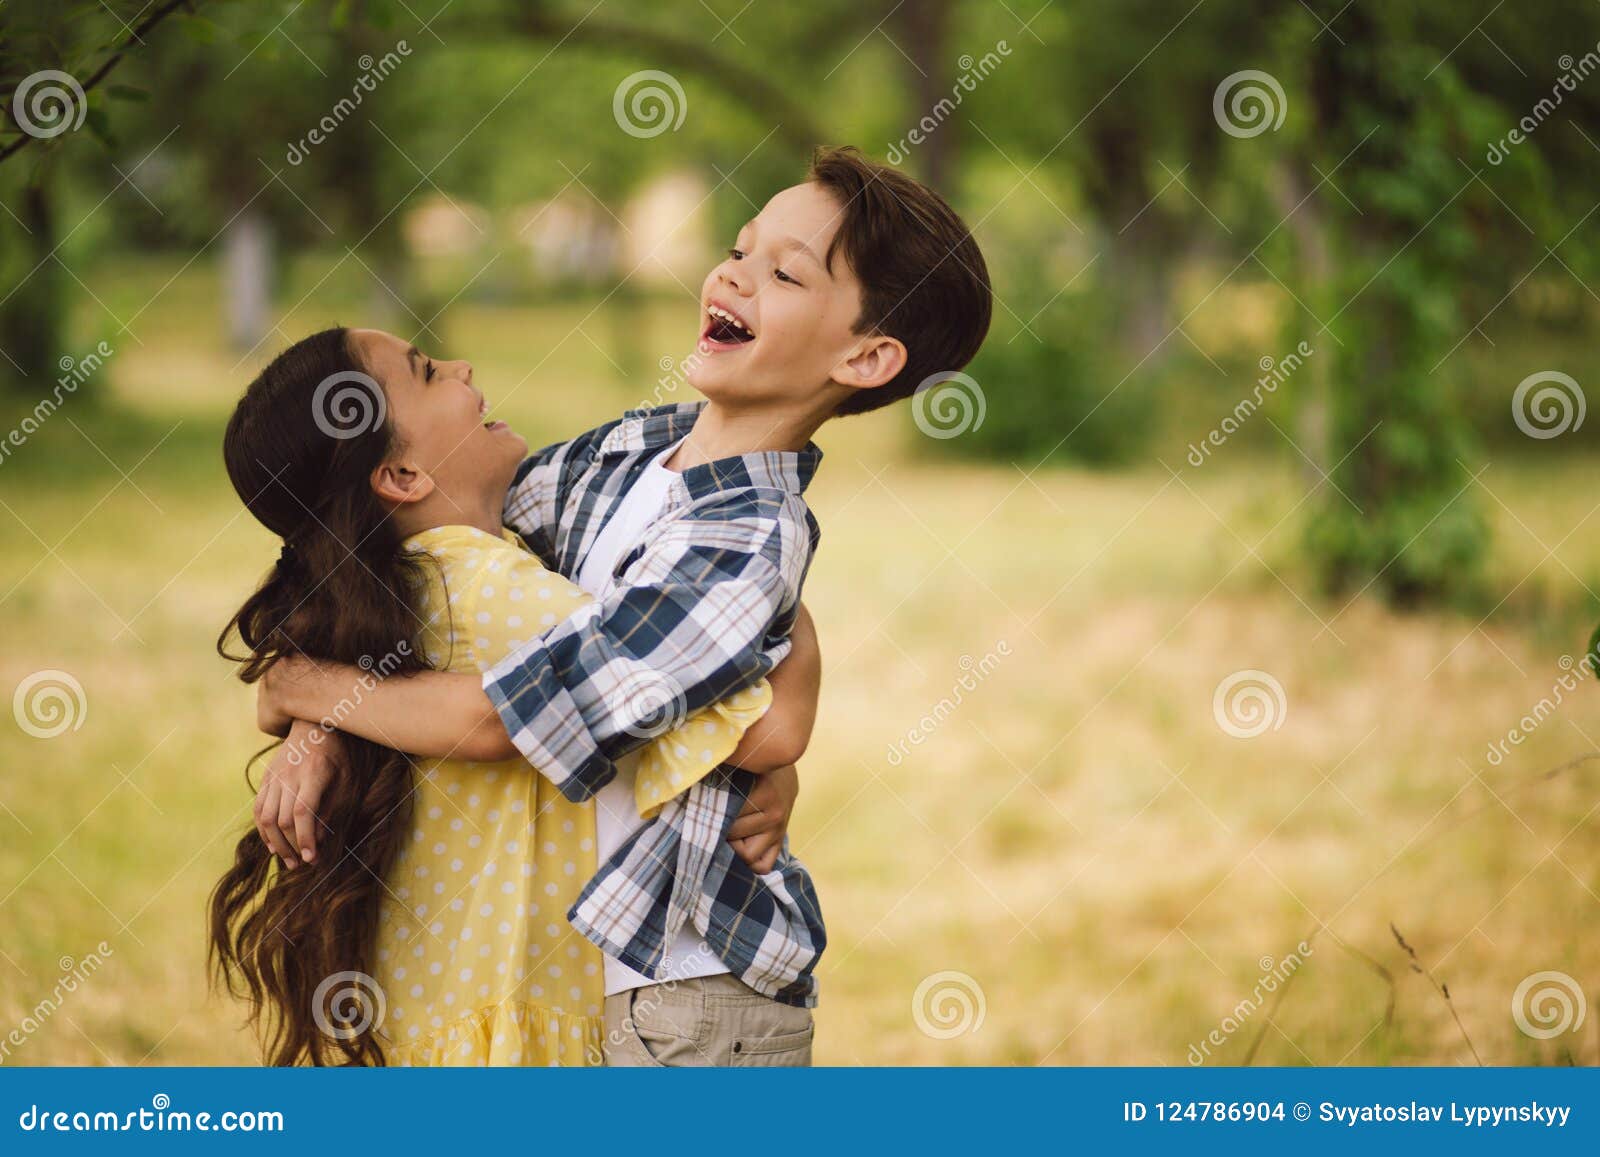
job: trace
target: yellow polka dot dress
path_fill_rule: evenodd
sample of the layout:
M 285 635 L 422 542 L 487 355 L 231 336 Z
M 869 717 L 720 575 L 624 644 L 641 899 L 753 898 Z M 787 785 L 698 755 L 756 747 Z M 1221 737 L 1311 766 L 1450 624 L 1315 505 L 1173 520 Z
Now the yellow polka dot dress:
M 379 914 L 376 972 L 387 1005 L 380 1031 L 388 1063 L 398 1065 L 587 1065 L 600 1063 L 604 990 L 601 953 L 566 922 L 566 913 L 597 868 L 594 804 L 573 804 L 526 762 L 478 763 L 460 760 L 420 761 L 410 836 L 391 874 Z M 591 600 L 580 588 L 545 568 L 508 530 L 500 538 L 471 527 L 451 526 L 426 531 L 407 540 L 405 548 L 432 556 L 429 585 L 420 605 L 429 660 L 439 669 L 481 673 Z M 662 735 L 641 753 L 635 800 L 645 817 L 725 760 L 750 726 L 771 705 L 770 687 L 763 681 Z

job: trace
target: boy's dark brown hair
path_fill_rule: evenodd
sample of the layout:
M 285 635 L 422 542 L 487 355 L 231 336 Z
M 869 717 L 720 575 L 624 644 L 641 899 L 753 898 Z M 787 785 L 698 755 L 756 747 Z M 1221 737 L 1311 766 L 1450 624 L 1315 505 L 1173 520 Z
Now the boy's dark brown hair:
M 807 178 L 833 193 L 842 207 L 841 223 L 825 257 L 831 268 L 836 252 L 846 260 L 861 286 L 862 310 L 855 327 L 857 333 L 880 333 L 899 339 L 908 351 L 903 371 L 881 387 L 859 390 L 837 410 L 840 415 L 870 412 L 912 395 L 929 375 L 961 369 L 973 358 L 986 336 L 991 321 L 992 295 L 986 263 L 968 228 L 938 193 L 894 168 L 869 161 L 853 146 L 817 149 Z

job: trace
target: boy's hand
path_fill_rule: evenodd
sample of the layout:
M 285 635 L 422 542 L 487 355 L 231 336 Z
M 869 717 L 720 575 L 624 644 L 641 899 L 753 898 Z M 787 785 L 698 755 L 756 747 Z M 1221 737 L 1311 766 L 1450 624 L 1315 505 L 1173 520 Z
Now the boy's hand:
M 285 743 L 272 756 L 255 801 L 254 814 L 256 827 L 270 850 L 290 869 L 315 860 L 317 810 L 329 781 L 343 769 L 342 741 L 336 733 L 325 732 L 306 721 L 294 720 Z
M 772 871 L 782 848 L 788 822 L 799 791 L 798 767 L 790 765 L 758 777 L 744 807 L 729 829 L 728 839 L 739 856 L 757 872 L 764 873 Z

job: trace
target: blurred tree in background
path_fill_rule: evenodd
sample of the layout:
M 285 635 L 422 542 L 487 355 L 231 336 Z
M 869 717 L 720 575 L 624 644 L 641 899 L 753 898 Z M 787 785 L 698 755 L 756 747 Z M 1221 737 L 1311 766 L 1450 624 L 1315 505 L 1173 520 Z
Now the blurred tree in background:
M 621 373 L 648 374 L 634 314 L 648 287 L 626 247 L 630 207 L 666 173 L 697 170 L 716 238 L 729 236 L 772 190 L 796 178 L 813 143 L 853 141 L 933 182 L 968 216 L 989 254 L 998 297 L 994 334 L 970 372 L 987 399 L 984 424 L 932 448 L 1033 467 L 1052 458 L 1111 466 L 1160 456 L 1220 423 L 1269 362 L 1304 342 L 1316 351 L 1281 384 L 1278 419 L 1252 422 L 1240 440 L 1293 455 L 1305 467 L 1308 553 L 1329 590 L 1375 589 L 1405 605 L 1470 591 L 1487 532 L 1472 480 L 1484 447 L 1517 441 L 1508 394 L 1547 339 L 1564 349 L 1591 330 L 1597 298 L 1592 192 L 1600 183 L 1600 88 L 1583 62 L 1600 60 L 1600 12 L 1590 0 L 1550 0 L 1535 21 L 1479 4 L 1213 3 L 921 0 L 738 6 L 493 1 L 426 10 L 400 0 L 63 4 L 13 0 L 0 7 L 0 343 L 3 389 L 25 402 L 78 340 L 66 323 L 90 288 L 80 272 L 108 252 L 169 253 L 222 264 L 217 323 L 241 351 L 269 342 L 298 256 L 328 254 L 332 276 L 364 285 L 367 317 L 447 347 L 452 302 L 584 293 L 604 304 Z M 94 78 L 84 100 L 87 131 L 31 136 L 18 121 L 19 90 L 41 69 Z M 688 105 L 681 127 L 651 136 L 626 132 L 612 113 L 622 80 L 647 69 L 669 74 Z M 527 206 L 581 203 L 565 234 L 578 258 L 533 278 L 511 254 L 543 225 Z M 441 266 L 420 260 L 406 223 L 426 208 L 488 255 Z M 320 144 L 306 134 L 345 104 Z M 390 58 L 394 74 L 361 87 Z

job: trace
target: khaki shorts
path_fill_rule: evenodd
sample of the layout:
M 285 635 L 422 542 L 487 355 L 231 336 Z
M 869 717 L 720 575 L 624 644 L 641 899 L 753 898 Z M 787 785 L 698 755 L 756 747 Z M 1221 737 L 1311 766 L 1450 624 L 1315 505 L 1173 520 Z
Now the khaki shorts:
M 776 1002 L 754 991 L 729 973 L 641 987 L 605 998 L 605 1061 L 611 1067 L 801 1067 L 811 1065 L 813 1024 L 810 1010 Z

